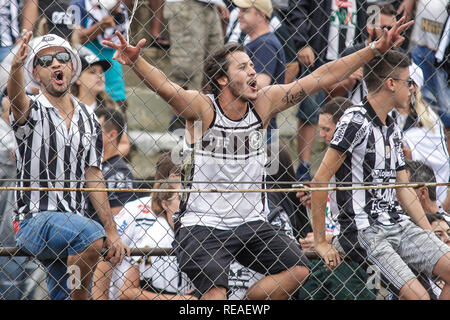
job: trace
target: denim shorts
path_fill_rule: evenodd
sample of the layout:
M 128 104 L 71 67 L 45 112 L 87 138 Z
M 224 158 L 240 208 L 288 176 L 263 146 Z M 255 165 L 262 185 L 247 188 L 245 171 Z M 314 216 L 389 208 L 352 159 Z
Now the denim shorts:
M 65 212 L 45 211 L 37 213 L 34 217 L 24 220 L 19 223 L 19 228 L 16 234 L 16 245 L 25 252 L 30 254 L 40 260 L 47 269 L 47 286 L 52 300 L 68 299 L 70 295 L 67 282 L 68 277 L 67 270 L 67 257 L 84 251 L 90 244 L 99 239 L 105 237 L 105 232 L 102 226 L 97 222 L 85 217 L 73 213 Z
M 88 247 L 91 243 L 100 238 L 105 237 L 105 232 L 102 226 L 98 223 L 86 217 L 71 213 L 65 212 L 45 211 L 37 214 L 33 217 L 20 222 L 19 229 L 16 234 L 16 245 L 41 260 L 56 258 L 67 257 L 81 252 Z

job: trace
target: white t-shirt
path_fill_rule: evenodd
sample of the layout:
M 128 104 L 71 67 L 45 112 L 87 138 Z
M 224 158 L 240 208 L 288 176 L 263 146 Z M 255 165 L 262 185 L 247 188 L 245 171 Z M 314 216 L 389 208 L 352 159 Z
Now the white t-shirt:
M 124 244 L 130 247 L 138 247 L 139 240 L 145 235 L 147 230 L 155 223 L 156 217 L 151 209 L 151 196 L 143 197 L 127 203 L 125 205 L 122 209 L 114 218 L 120 236 Z M 122 263 L 114 268 L 112 272 L 109 295 L 109 300 L 119 300 L 119 291 L 123 283 L 124 276 L 131 265 L 128 259 L 124 259 Z
M 416 3 L 416 12 L 415 21 L 411 35 L 411 41 L 421 46 L 425 46 L 434 51 L 436 51 L 438 47 L 440 39 L 440 36 L 446 22 L 448 14 L 446 8 L 448 0 L 418 0 Z
M 151 284 L 154 289 L 176 294 L 186 294 L 192 287 L 192 286 L 186 275 L 180 271 L 177 260 L 175 256 L 151 256 L 144 259 L 141 257 L 133 257 L 133 263 L 139 263 L 140 274 L 140 278 Z M 171 248 L 174 237 L 174 233 L 170 225 L 164 217 L 158 216 L 156 221 L 147 231 L 141 239 L 137 242 L 137 247 L 142 248 Z
M 435 174 L 437 182 L 448 182 L 450 173 L 449 158 L 445 137 L 445 133 L 443 125 L 437 114 L 430 109 L 429 110 L 434 125 L 432 129 L 427 129 L 423 127 L 414 127 L 404 131 L 404 142 L 411 150 L 413 160 L 422 162 L 430 166 L 433 170 Z M 447 194 L 447 186 L 438 186 L 436 191 L 437 193 L 437 202 L 440 206 L 446 198 Z

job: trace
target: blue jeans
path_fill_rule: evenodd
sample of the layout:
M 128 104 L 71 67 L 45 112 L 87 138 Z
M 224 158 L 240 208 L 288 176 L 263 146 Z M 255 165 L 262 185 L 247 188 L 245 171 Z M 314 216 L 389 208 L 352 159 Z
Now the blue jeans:
M 420 89 L 425 100 L 431 105 L 437 105 L 439 115 L 445 127 L 450 127 L 450 114 L 449 110 L 450 102 L 450 89 L 447 85 L 447 79 L 448 75 L 442 69 L 436 69 L 434 62 L 435 62 L 435 52 L 426 47 L 416 45 L 412 51 L 412 61 L 419 66 L 422 70 L 424 78 L 424 86 Z
M 24 291 L 25 284 L 24 282 L 27 277 L 25 269 L 26 257 L 0 257 L 0 300 L 20 300 Z
M 76 214 L 65 212 L 45 211 L 37 214 L 33 217 L 20 222 L 19 229 L 16 234 L 16 243 L 19 248 L 37 258 L 47 268 L 47 286 L 52 300 L 61 300 L 70 298 L 70 291 L 68 287 L 67 260 L 68 256 L 74 255 L 83 251 L 95 241 L 106 236 L 102 226 L 98 223 L 88 218 L 80 216 Z
M 5 47 L 0 47 L 0 62 L 2 62 L 6 56 L 10 53 L 14 46 L 7 46 Z

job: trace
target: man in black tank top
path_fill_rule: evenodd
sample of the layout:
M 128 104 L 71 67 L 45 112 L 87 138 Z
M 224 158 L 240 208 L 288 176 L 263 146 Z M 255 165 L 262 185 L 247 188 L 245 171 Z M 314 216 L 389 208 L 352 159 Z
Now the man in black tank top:
M 389 31 L 385 30 L 384 36 L 370 45 L 351 55 L 320 67 L 310 75 L 289 84 L 268 86 L 258 90 L 254 65 L 240 44 L 228 44 L 212 53 L 206 60 L 204 66 L 204 91 L 185 90 L 175 83 L 170 81 L 163 72 L 148 63 L 140 56 L 140 52 L 145 43 L 144 38 L 135 46 L 130 46 L 121 34 L 116 34 L 121 40 L 120 46 L 106 40 L 102 43 L 117 50 L 114 57 L 120 63 L 131 66 L 148 88 L 154 91 L 170 104 L 175 112 L 186 120 L 186 144 L 195 143 L 194 137 L 201 139 L 213 123 L 217 114 L 214 101 L 209 97 L 214 96 L 227 119 L 239 123 L 239 119 L 244 119 L 248 111 L 248 101 L 252 102 L 255 113 L 261 121 L 263 130 L 267 128 L 270 120 L 277 114 L 297 104 L 304 98 L 344 78 L 358 69 L 377 55 L 386 52 L 390 47 L 400 45 L 404 38 L 399 35 L 412 24 L 404 22 L 403 18 Z M 308 277 L 309 271 L 306 266 L 308 262 L 295 240 L 283 235 L 266 221 L 264 216 L 259 220 L 242 223 L 229 228 L 204 226 L 200 223 L 192 226 L 184 224 L 183 216 L 178 216 L 177 221 L 178 226 L 175 237 L 176 247 L 175 252 L 181 268 L 192 280 L 197 290 L 196 295 L 205 299 L 226 299 L 226 292 L 228 285 L 228 270 L 230 262 L 235 259 L 243 265 L 266 275 L 248 290 L 247 299 L 289 299 Z M 201 129 L 200 137 L 194 135 L 196 127 Z M 255 9 L 264 4 L 255 0 Z M 205 193 L 201 196 L 207 199 L 211 193 Z M 216 205 L 211 210 L 221 210 L 220 206 Z M 231 184 L 234 180 L 231 177 L 227 182 Z M 239 209 L 230 207 L 230 212 Z M 198 121 L 201 126 L 193 126 Z

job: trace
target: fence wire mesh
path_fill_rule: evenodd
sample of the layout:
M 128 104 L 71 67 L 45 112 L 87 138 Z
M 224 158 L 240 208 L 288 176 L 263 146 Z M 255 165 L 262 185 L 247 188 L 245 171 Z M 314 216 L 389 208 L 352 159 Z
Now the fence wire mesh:
M 0 3 L 0 81 L 2 116 L 0 123 L 0 300 L 85 299 L 138 300 L 157 299 L 288 299 L 297 300 L 450 299 L 450 216 L 448 139 L 450 95 L 449 78 L 450 2 L 446 0 L 166 0 L 25 0 Z

